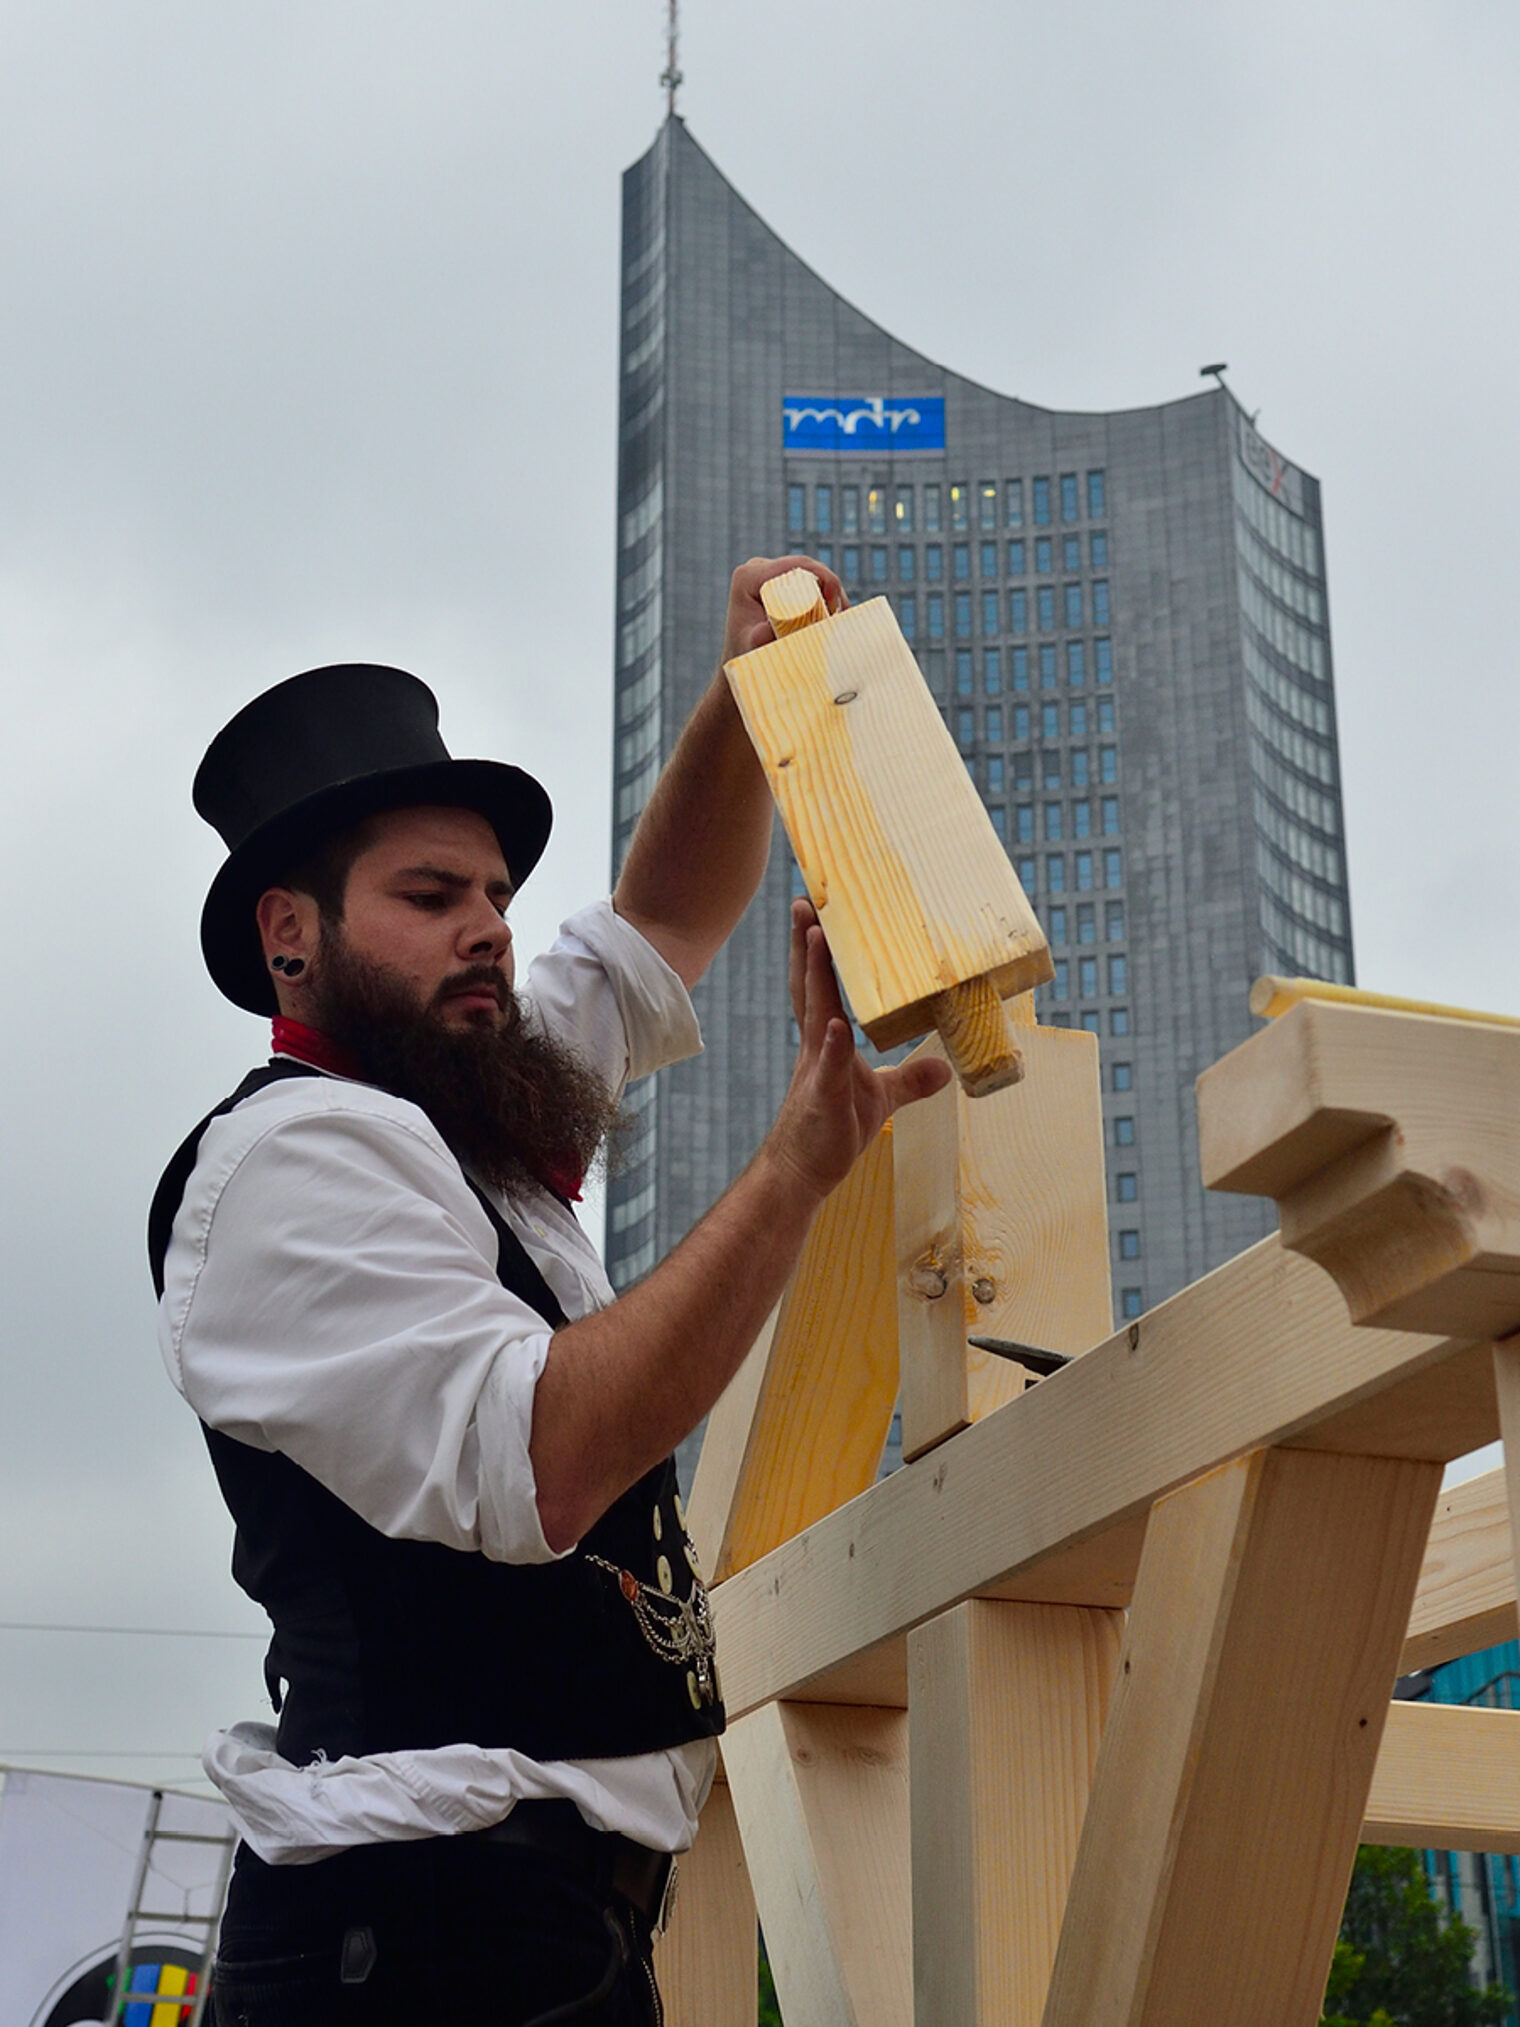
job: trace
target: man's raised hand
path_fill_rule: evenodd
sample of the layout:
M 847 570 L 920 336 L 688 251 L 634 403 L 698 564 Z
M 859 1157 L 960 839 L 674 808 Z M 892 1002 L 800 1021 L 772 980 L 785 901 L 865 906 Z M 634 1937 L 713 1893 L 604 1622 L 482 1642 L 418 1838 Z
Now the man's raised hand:
M 796 568 L 806 569 L 818 579 L 830 614 L 843 610 L 847 603 L 840 579 L 833 570 L 806 555 L 791 555 L 779 558 L 753 558 L 738 567 L 732 574 L 720 666 L 775 639 L 775 635 L 759 594 L 763 584 Z
M 792 1081 L 767 1141 L 767 1151 L 820 1200 L 839 1184 L 891 1114 L 901 1106 L 932 1095 L 949 1083 L 949 1065 L 932 1057 L 878 1070 L 871 1068 L 856 1049 L 822 928 L 810 902 L 794 901 L 788 978 L 801 1042 Z

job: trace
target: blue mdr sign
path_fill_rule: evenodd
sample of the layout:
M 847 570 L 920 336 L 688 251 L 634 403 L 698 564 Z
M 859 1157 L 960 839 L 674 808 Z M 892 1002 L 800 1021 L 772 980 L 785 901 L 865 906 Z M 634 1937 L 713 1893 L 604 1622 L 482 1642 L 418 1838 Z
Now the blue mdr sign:
M 855 453 L 884 450 L 894 453 L 943 450 L 945 446 L 944 397 L 838 396 L 786 395 L 783 404 L 783 450 Z

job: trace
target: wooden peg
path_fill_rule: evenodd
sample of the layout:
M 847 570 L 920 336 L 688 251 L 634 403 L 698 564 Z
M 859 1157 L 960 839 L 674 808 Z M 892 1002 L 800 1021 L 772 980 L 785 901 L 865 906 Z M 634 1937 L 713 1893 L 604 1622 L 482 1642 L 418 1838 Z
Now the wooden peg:
M 761 599 L 777 638 L 781 639 L 803 627 L 828 617 L 827 608 L 819 581 L 810 571 L 799 568 L 767 581 L 761 588 Z
M 932 997 L 929 1010 L 948 1057 L 966 1093 L 973 1098 L 989 1095 L 1023 1079 L 1024 1059 L 1014 1039 L 1002 1001 L 987 977 L 968 980 Z

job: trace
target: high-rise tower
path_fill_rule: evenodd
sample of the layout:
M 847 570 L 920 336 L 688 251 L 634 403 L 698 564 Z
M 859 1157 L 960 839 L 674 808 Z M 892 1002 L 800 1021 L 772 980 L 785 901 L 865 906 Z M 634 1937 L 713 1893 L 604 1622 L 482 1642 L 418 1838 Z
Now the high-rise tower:
M 1193 1078 L 1249 1033 L 1248 986 L 1264 970 L 1353 979 L 1318 482 L 1268 446 L 1224 386 L 1158 407 L 1104 414 L 1053 412 L 981 387 L 911 351 L 839 297 L 758 218 L 673 116 L 624 181 L 614 812 L 615 869 L 664 757 L 712 672 L 731 567 L 745 556 L 806 549 L 838 568 L 852 597 L 888 595 L 1050 939 L 1058 971 L 1040 997 L 1042 1020 L 1084 1026 L 1101 1035 L 1116 1315 L 1135 1315 L 1260 1237 L 1275 1222 L 1271 1205 L 1203 1192 L 1197 1163 Z M 608 1256 L 614 1282 L 626 1287 L 677 1241 L 754 1151 L 787 1084 L 792 1046 L 784 983 L 792 862 L 780 831 L 763 890 L 696 997 L 708 1052 L 635 1089 L 630 1157 L 608 1191 Z

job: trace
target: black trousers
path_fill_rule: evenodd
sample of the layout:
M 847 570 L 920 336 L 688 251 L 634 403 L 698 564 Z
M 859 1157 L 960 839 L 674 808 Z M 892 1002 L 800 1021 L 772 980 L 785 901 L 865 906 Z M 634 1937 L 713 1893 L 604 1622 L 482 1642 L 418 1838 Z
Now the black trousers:
M 240 1846 L 228 1895 L 212 1989 L 218 2027 L 439 2027 L 455 2021 L 479 2027 L 660 2027 L 662 2015 L 651 1963 L 649 1924 L 586 1865 L 556 1853 L 461 1836 L 356 1848 L 311 1865 L 270 1867 Z

